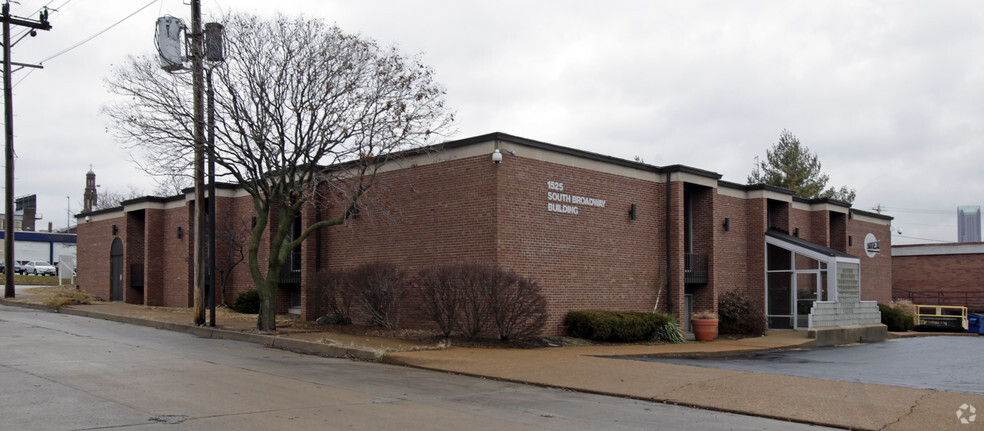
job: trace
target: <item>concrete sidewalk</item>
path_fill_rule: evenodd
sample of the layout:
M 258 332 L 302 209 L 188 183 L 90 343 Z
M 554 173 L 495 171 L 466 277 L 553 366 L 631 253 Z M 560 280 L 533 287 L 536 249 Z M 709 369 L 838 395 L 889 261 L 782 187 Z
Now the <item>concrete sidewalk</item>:
M 955 414 L 963 404 L 984 407 L 984 396 L 968 394 L 715 369 L 607 358 L 613 356 L 733 353 L 809 346 L 813 342 L 802 332 L 775 331 L 759 338 L 670 345 L 626 345 L 521 349 L 484 349 L 449 347 L 387 338 L 335 333 L 328 330 L 287 327 L 273 335 L 255 333 L 255 320 L 233 313 L 217 313 L 217 329 L 190 325 L 190 310 L 162 309 L 117 303 L 99 303 L 65 307 L 60 312 L 186 332 L 203 337 L 241 340 L 287 349 L 354 358 L 565 389 L 674 404 L 852 429 L 882 430 L 971 429 L 984 428 L 984 420 L 966 425 L 961 424 Z M 46 309 L 25 294 L 15 300 L 0 300 L 1 304 Z

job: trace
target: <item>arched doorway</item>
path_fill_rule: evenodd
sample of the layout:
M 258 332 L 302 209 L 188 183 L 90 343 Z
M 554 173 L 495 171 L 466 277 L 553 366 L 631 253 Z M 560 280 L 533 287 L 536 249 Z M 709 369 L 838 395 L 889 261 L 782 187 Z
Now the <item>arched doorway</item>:
M 111 247 L 110 262 L 111 266 L 110 271 L 111 284 L 110 297 L 110 301 L 117 302 L 121 302 L 123 298 L 123 246 L 122 242 L 119 238 L 115 238 Z

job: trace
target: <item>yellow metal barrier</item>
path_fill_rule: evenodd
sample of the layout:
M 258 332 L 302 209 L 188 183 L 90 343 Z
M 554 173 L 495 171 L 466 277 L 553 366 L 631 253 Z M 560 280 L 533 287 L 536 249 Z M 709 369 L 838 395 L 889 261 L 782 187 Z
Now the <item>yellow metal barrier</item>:
M 961 306 L 919 305 L 915 305 L 916 309 L 916 314 L 915 318 L 916 330 L 943 331 L 962 332 L 968 330 L 968 326 L 967 307 Z

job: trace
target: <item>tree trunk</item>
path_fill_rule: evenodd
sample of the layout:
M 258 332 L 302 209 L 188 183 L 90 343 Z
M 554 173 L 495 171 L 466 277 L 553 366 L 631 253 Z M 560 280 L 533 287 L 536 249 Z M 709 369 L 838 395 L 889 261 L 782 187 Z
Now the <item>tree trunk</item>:
M 276 284 L 271 285 L 270 281 L 265 281 L 263 285 L 257 286 L 260 299 L 260 308 L 257 323 L 257 329 L 261 331 L 272 331 L 276 330 Z
M 257 284 L 257 288 L 260 299 L 260 309 L 257 324 L 257 329 L 261 331 L 276 331 L 276 306 L 277 292 L 279 285 L 279 277 L 280 267 L 273 268 L 272 265 L 268 267 L 267 277 L 261 283 Z

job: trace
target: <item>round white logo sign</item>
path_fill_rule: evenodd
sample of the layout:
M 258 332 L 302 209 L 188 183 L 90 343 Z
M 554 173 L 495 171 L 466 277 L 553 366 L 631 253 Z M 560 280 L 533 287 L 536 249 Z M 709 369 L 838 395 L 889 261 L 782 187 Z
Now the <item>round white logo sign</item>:
M 880 243 L 872 233 L 868 233 L 865 238 L 864 242 L 865 254 L 870 258 L 876 257 L 875 256 L 880 253 Z

